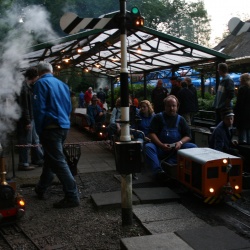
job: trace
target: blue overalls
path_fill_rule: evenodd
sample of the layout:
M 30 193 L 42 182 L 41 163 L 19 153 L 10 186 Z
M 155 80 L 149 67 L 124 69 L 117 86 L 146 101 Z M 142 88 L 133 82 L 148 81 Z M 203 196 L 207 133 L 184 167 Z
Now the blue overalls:
M 168 157 L 165 161 L 171 164 L 176 164 L 177 162 L 177 151 L 174 149 L 170 150 L 172 151 L 167 152 L 158 147 L 153 143 L 149 143 L 145 145 L 146 162 L 150 167 L 153 172 L 153 174 L 157 174 L 160 171 L 162 171 L 161 164 L 159 159 L 162 159 Z M 168 127 L 162 113 L 161 114 L 163 124 L 163 128 L 159 136 L 160 141 L 168 144 L 175 143 L 181 140 L 182 137 L 178 129 L 179 124 L 181 116 L 179 114 L 174 128 L 168 128 Z M 186 143 L 181 146 L 181 148 L 190 148 L 197 147 L 195 144 L 191 143 Z

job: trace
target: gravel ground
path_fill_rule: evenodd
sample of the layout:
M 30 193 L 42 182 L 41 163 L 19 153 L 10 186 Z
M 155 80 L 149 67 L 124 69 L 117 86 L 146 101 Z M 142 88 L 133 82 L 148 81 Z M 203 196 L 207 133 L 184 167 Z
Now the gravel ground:
M 51 207 L 53 203 L 63 198 L 62 186 L 55 182 L 48 194 L 48 199 L 44 200 L 38 200 L 34 192 L 34 184 L 37 180 L 33 179 L 25 180 L 25 183 L 20 183 L 20 192 L 25 198 L 27 204 L 26 215 L 20 220 L 19 224 L 27 233 L 35 238 L 36 235 L 47 233 L 50 234 L 49 241 L 49 245 L 60 245 L 65 246 L 60 249 L 120 249 L 120 239 L 123 238 L 144 235 L 148 234 L 136 219 L 132 226 L 122 226 L 121 212 L 121 208 L 105 208 L 97 209 L 91 199 L 91 194 L 96 193 L 120 190 L 120 183 L 114 177 L 115 171 L 101 172 L 75 176 L 81 193 L 81 203 L 80 207 L 65 209 L 55 209 Z
M 120 239 L 123 238 L 147 235 L 148 233 L 135 218 L 133 226 L 122 226 L 121 208 L 110 207 L 97 209 L 94 204 L 91 198 L 91 194 L 103 192 L 116 191 L 121 189 L 121 185 L 114 176 L 118 172 L 114 171 L 89 173 L 76 176 L 76 178 L 81 195 L 81 203 L 79 207 L 67 209 L 55 209 L 52 207 L 53 203 L 63 198 L 62 186 L 59 183 L 55 182 L 50 189 L 46 200 L 38 200 L 34 192 L 34 184 L 37 183 L 37 179 L 16 180 L 20 186 L 18 188 L 25 199 L 27 204 L 25 216 L 20 220 L 19 224 L 28 235 L 35 239 L 40 235 L 48 234 L 46 238 L 47 243 L 51 248 L 45 247 L 44 242 L 39 244 L 39 240 L 35 240 L 38 244 L 42 245 L 43 249 L 51 249 L 56 246 L 60 249 L 67 250 L 79 249 L 89 250 L 96 249 L 105 250 L 120 249 Z M 182 204 L 204 221 L 213 226 L 224 225 L 246 239 L 250 241 L 249 230 L 235 224 L 230 218 L 234 218 L 239 219 L 240 213 L 234 210 L 229 208 L 224 204 L 213 206 L 208 206 L 203 203 L 199 199 L 195 199 L 191 193 L 184 193 L 182 196 Z M 244 191 L 243 199 L 238 201 L 237 204 L 246 211 L 250 211 L 250 190 Z M 30 248 L 21 247 L 16 249 L 31 250 Z

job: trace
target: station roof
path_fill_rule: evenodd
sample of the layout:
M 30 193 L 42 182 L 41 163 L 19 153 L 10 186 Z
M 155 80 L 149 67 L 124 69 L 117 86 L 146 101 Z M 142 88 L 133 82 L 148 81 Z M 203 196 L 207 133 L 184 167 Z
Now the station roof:
M 119 75 L 121 66 L 121 50 L 120 33 L 119 29 L 112 29 L 108 30 L 98 29 L 87 30 L 52 41 L 34 46 L 30 48 L 30 52 L 25 55 L 25 59 L 29 62 L 29 66 L 36 66 L 39 61 L 45 60 L 51 63 L 56 71 L 58 67 L 62 68 L 77 67 L 83 70 L 87 70 L 97 75 L 115 76 Z M 139 74 L 171 68 L 177 69 L 181 66 L 187 66 L 196 67 L 196 66 L 217 61 L 224 61 L 231 58 L 230 56 L 194 43 L 160 32 L 144 26 L 127 30 L 127 58 L 128 72 L 131 74 Z

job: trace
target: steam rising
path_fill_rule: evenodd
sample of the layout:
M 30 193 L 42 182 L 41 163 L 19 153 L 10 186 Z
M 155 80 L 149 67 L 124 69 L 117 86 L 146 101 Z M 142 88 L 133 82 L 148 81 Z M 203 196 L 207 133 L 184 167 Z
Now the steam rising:
M 43 7 L 34 5 L 22 9 L 22 14 L 20 17 L 20 6 L 18 9 L 14 7 L 7 14 L 8 19 L 0 19 L 0 23 L 10 25 L 10 29 L 1 45 L 2 55 L 0 59 L 0 143 L 4 143 L 8 134 L 11 134 L 15 129 L 15 124 L 22 114 L 20 108 L 16 102 L 16 96 L 20 94 L 22 83 L 24 79 L 20 69 L 21 68 L 29 67 L 28 63 L 24 59 L 25 54 L 32 51 L 29 48 L 39 41 L 39 43 L 56 39 L 57 35 L 53 31 L 49 22 L 49 15 Z M 24 22 L 19 22 L 21 20 Z

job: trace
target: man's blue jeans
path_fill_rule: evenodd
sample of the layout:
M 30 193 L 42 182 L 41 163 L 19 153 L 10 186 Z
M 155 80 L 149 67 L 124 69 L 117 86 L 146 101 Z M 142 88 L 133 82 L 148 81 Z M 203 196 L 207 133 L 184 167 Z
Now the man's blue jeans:
M 26 130 L 24 125 L 22 124 L 18 129 L 18 143 L 21 145 L 32 145 L 37 147 L 31 147 L 31 162 L 35 164 L 42 160 L 43 160 L 43 153 L 42 149 L 40 145 L 39 138 L 36 132 L 34 121 L 33 119 L 31 122 L 31 128 L 30 130 Z M 30 148 L 28 147 L 20 147 L 19 150 L 19 165 L 25 166 L 29 166 L 29 156 Z
M 65 159 L 65 156 L 63 152 L 63 145 L 68 133 L 68 129 L 55 128 L 53 129 L 48 129 L 43 131 L 40 137 L 41 142 L 43 146 L 44 152 L 44 165 L 42 173 L 39 181 L 37 185 L 37 189 L 41 192 L 45 192 L 47 188 L 51 185 L 55 174 L 58 178 L 63 186 L 63 190 L 65 194 L 65 198 L 71 201 L 79 201 L 79 196 L 77 187 L 75 179 L 72 175 L 68 165 Z

